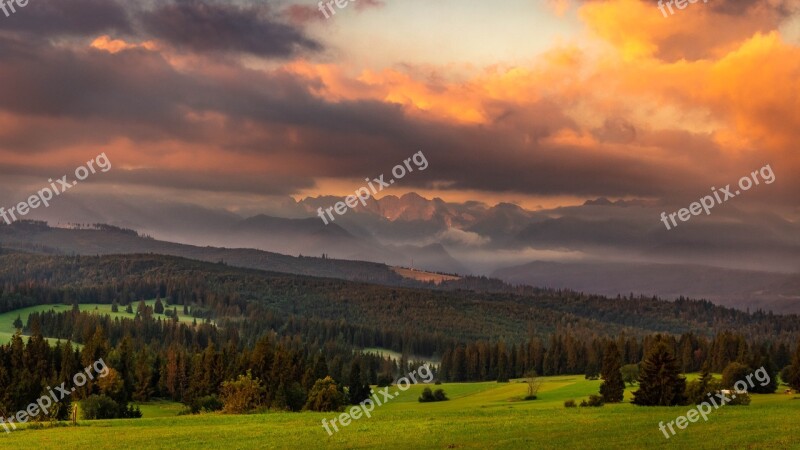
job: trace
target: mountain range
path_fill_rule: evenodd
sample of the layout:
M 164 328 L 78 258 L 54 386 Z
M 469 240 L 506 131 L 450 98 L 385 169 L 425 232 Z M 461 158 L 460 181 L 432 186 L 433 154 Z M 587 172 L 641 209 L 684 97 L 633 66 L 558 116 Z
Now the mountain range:
M 366 201 L 327 225 L 316 216 L 318 208 L 326 208 L 343 199 L 331 196 L 284 201 L 268 213 L 246 216 L 226 210 L 173 201 L 147 201 L 136 197 L 124 202 L 101 195 L 67 199 L 47 210 L 38 210 L 30 216 L 63 227 L 68 223 L 104 223 L 131 229 L 164 242 L 222 249 L 254 249 L 282 255 L 323 256 L 330 259 L 371 262 L 455 274 L 489 275 L 513 283 L 562 288 L 613 296 L 635 293 L 673 298 L 684 296 L 707 299 L 736 308 L 761 308 L 784 312 L 799 312 L 800 226 L 776 216 L 741 210 L 732 204 L 668 231 L 658 219 L 665 206 L 638 199 L 611 201 L 602 197 L 574 206 L 529 210 L 508 202 L 491 205 L 475 201 L 455 203 L 409 193 L 399 197 L 391 195 Z M 56 231 L 48 240 L 41 237 L 27 241 L 28 245 L 42 245 L 79 253 L 110 253 L 148 250 L 153 244 L 128 242 L 104 246 L 89 242 L 73 245 Z M 192 257 L 191 252 L 158 252 Z M 212 253 L 206 260 L 231 258 Z

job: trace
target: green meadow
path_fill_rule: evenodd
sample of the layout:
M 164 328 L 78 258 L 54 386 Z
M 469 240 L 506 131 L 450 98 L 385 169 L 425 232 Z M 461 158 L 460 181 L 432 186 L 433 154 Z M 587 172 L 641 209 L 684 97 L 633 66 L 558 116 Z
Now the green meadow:
M 9 342 L 16 331 L 13 325 L 14 320 L 19 316 L 25 325 L 30 314 L 36 312 L 53 311 L 62 312 L 71 310 L 73 306 L 56 304 L 57 305 L 42 305 L 20 309 L 0 314 L 0 345 Z M 112 305 L 108 304 L 80 304 L 79 307 L 81 311 L 104 315 L 108 315 L 114 318 L 126 318 L 131 319 L 135 318 L 135 313 L 138 302 L 134 302 L 133 307 L 134 313 L 126 313 L 124 305 L 119 307 L 119 312 L 112 312 Z M 186 323 L 192 323 L 193 319 L 191 316 L 182 316 L 182 305 L 178 309 L 179 321 Z M 153 313 L 153 317 L 165 320 L 170 320 L 166 315 Z M 148 306 L 153 307 L 156 301 L 155 299 L 144 301 Z M 47 340 L 52 344 L 56 341 L 52 339 Z M 197 322 L 202 322 L 199 318 Z
M 593 408 L 564 408 L 564 400 L 580 400 L 598 391 L 600 382 L 576 376 L 545 377 L 537 401 L 522 401 L 527 386 L 521 382 L 442 384 L 450 400 L 438 403 L 419 403 L 417 399 L 424 386 L 414 386 L 382 406 L 376 406 L 371 418 L 363 417 L 329 437 L 321 425 L 322 419 L 333 419 L 336 413 L 291 413 L 275 412 L 238 416 L 211 414 L 176 416 L 182 405 L 170 402 L 155 402 L 141 405 L 145 418 L 136 420 L 80 421 L 78 426 L 48 427 L 41 429 L 23 429 L 0 436 L 0 448 L 88 448 L 97 449 L 142 448 L 176 449 L 189 448 L 220 449 L 322 449 L 341 448 L 364 449 L 459 449 L 558 449 L 651 448 L 663 446 L 678 449 L 775 449 L 800 448 L 800 400 L 791 394 L 754 395 L 751 406 L 723 406 L 709 414 L 709 422 L 697 421 L 667 440 L 658 428 L 659 421 L 668 422 L 686 413 L 688 407 L 638 407 L 630 404 L 630 388 L 626 393 L 626 403 Z

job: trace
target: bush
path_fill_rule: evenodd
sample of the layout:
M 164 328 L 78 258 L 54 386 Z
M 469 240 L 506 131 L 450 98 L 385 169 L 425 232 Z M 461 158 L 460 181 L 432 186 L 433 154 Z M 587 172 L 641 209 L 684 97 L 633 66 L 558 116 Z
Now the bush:
M 792 366 L 790 365 L 786 365 L 780 372 L 780 378 L 783 383 L 787 385 L 789 384 L 789 380 L 791 377 L 792 370 Z
M 131 404 L 126 408 L 122 408 L 120 418 L 142 418 L 142 413 L 138 405 L 135 406 Z
M 377 386 L 380 387 L 388 387 L 392 385 L 393 380 L 390 375 L 383 374 L 378 377 L 377 382 Z
M 577 406 L 575 400 L 573 399 L 569 399 L 564 402 L 564 407 L 569 408 L 573 408 Z
M 623 381 L 628 384 L 632 386 L 637 382 L 639 374 L 639 364 L 628 364 L 623 366 L 622 366 L 621 370 Z
M 596 395 L 590 395 L 589 400 L 589 406 L 594 407 L 598 407 L 603 406 L 604 402 L 602 396 Z
M 208 395 L 210 396 L 201 397 L 193 400 L 190 406 L 190 410 L 192 414 L 196 414 L 202 412 L 212 412 L 222 410 L 224 406 L 223 402 L 215 395 Z
M 417 401 L 422 402 L 431 402 L 435 401 L 431 388 L 425 387 L 422 394 Z
M 344 396 L 339 390 L 335 382 L 329 375 L 322 379 L 318 379 L 315 383 L 308 395 L 307 401 L 304 407 L 305 410 L 322 412 L 337 411 L 344 405 Z
M 114 400 L 104 395 L 97 395 L 95 394 L 88 397 L 80 402 L 81 417 L 85 420 L 110 419 L 118 418 L 120 414 L 120 407 Z
M 721 386 L 725 389 L 733 389 L 736 382 L 742 380 L 746 380 L 746 376 L 753 372 L 751 368 L 743 364 L 736 362 L 731 362 L 723 371 Z
M 747 406 L 751 404 L 751 399 L 750 395 L 746 392 L 740 393 L 735 393 L 730 396 L 731 400 L 727 405 L 742 406 Z M 735 395 L 735 398 L 732 396 Z
M 221 393 L 221 397 L 224 404 L 223 409 L 226 413 L 240 414 L 253 411 L 263 404 L 263 389 L 260 379 L 254 378 L 249 370 L 246 375 L 240 375 L 236 381 L 227 381 L 222 383 Z
M 719 381 L 713 378 L 710 373 L 706 373 L 698 379 L 687 383 L 685 394 L 686 400 L 688 404 L 699 404 L 707 400 L 709 394 L 714 394 L 720 390 L 720 385 Z
M 429 402 L 447 401 L 448 399 L 443 389 L 438 389 L 432 392 L 430 388 L 426 387 L 423 391 L 422 395 L 419 397 L 418 401 L 422 403 Z
M 590 395 L 588 402 L 585 400 L 582 401 L 580 405 L 582 407 L 600 407 L 604 405 L 604 402 L 602 396 L 598 395 Z

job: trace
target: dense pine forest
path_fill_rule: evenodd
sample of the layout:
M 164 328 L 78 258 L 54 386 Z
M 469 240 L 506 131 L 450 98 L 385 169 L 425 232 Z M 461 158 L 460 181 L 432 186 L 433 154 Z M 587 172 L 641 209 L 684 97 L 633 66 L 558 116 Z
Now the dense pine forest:
M 607 298 L 576 293 L 499 285 L 489 280 L 463 279 L 460 287 L 410 288 L 260 271 L 157 255 L 115 256 L 44 256 L 5 250 L 0 256 L 0 313 L 37 305 L 72 305 L 68 311 L 35 312 L 17 326 L 27 337 L 17 334 L 8 345 L 0 346 L 0 412 L 22 409 L 49 386 L 57 385 L 100 357 L 112 368 L 111 380 L 92 381 L 77 391 L 73 399 L 112 402 L 110 416 L 123 417 L 131 411 L 127 403 L 162 397 L 186 403 L 188 412 L 222 408 L 232 389 L 254 383 L 260 407 L 297 411 L 316 403 L 320 384 L 329 377 L 343 395 L 362 391 L 365 384 L 385 385 L 422 364 L 420 357 L 438 362 L 437 377 L 444 381 L 506 380 L 535 372 L 541 375 L 578 374 L 596 378 L 609 342 L 615 342 L 624 364 L 637 364 L 656 340 L 667 342 L 683 372 L 697 371 L 706 365 L 718 373 L 732 362 L 765 367 L 774 374 L 785 368 L 800 367 L 797 343 L 800 332 L 798 317 L 756 312 L 751 314 L 687 299 L 670 302 L 649 298 Z M 135 319 L 121 319 L 82 310 L 81 305 L 94 303 L 135 312 Z M 363 350 L 380 347 L 404 355 L 396 360 Z M 67 410 L 62 408 L 51 413 L 62 419 Z M 153 308 L 143 301 L 157 299 Z

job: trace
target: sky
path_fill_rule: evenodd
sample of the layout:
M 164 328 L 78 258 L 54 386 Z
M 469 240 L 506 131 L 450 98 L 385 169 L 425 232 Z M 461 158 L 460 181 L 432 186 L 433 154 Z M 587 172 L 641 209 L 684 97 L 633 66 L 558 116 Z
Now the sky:
M 593 198 L 640 199 L 681 207 L 769 163 L 778 181 L 737 200 L 738 207 L 765 208 L 792 221 L 798 217 L 800 117 L 800 4 L 795 0 L 699 1 L 665 18 L 654 1 L 503 0 L 498 2 L 441 0 L 354 0 L 327 20 L 314 2 L 291 2 L 186 0 L 129 2 L 111 0 L 33 0 L 6 18 L 0 11 L 0 202 L 9 207 L 103 151 L 114 168 L 92 176 L 69 194 L 101 192 L 122 197 L 165 198 L 248 214 L 263 212 L 290 199 L 347 194 L 421 150 L 431 165 L 392 186 L 394 196 L 410 191 L 451 201 L 513 202 L 530 209 L 576 205 Z

